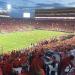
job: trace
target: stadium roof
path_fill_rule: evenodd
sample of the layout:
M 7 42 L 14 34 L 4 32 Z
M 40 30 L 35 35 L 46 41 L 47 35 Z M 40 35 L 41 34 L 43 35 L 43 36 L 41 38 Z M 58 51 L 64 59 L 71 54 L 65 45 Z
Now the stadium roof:
M 9 12 L 7 13 L 12 17 L 22 17 L 23 13 L 25 12 L 34 13 L 34 10 L 38 8 L 52 9 L 56 8 L 60 8 L 71 7 L 75 7 L 75 0 L 38 0 L 40 1 L 36 0 L 0 0 L 0 8 L 1 10 L 5 10 Z M 31 13 L 31 15 L 32 15 L 32 14 Z

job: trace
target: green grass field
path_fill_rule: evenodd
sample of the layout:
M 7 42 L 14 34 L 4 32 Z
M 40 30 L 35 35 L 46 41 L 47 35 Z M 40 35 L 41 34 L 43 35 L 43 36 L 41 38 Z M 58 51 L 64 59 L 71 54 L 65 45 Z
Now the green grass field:
M 37 42 L 42 40 L 47 39 L 58 37 L 62 35 L 63 34 L 65 33 L 63 32 L 50 31 L 42 30 L 33 30 L 33 31 L 19 32 L 6 33 L 2 34 L 4 33 L 0 33 L 0 54 L 11 51 L 14 49 L 26 48 L 26 47 L 30 46 L 31 43 L 37 43 Z

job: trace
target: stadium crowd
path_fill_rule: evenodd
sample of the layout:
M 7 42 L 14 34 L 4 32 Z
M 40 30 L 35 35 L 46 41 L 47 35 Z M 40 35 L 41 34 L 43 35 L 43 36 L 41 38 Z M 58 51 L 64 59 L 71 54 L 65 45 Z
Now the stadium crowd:
M 6 32 L 19 31 L 31 30 L 36 29 L 44 29 L 51 30 L 60 31 L 73 32 L 75 31 L 75 24 L 74 26 L 75 22 L 74 20 L 63 20 L 65 19 L 61 20 L 55 20 L 57 19 L 52 20 L 48 19 L 50 20 L 44 20 L 30 19 L 24 19 L 20 18 L 22 19 L 12 18 L 0 18 L 0 32 Z
M 2 74 L 3 75 L 75 75 L 75 58 L 74 60 L 75 53 L 74 55 L 75 51 L 75 45 L 70 43 L 73 39 L 73 42 L 75 37 L 70 38 L 67 40 L 69 40 L 68 44 L 67 41 L 66 43 L 67 39 L 62 41 L 62 40 L 55 39 L 49 40 L 45 40 L 38 43 L 36 44 L 38 45 L 32 44 L 30 45 L 33 47 L 23 49 L 19 51 L 14 50 L 10 53 L 1 55 L 0 58 L 0 75 Z
M 31 47 L 19 50 L 20 51 L 13 50 L 11 53 L 0 55 L 0 75 L 69 75 L 67 74 L 71 75 L 75 75 L 75 69 L 74 71 L 75 62 L 74 55 L 75 57 L 74 51 L 75 53 L 75 37 L 69 36 L 67 37 L 58 39 L 46 40 L 40 42 L 35 45 L 36 44 L 31 44 Z M 43 21 L 45 20 L 28 20 L 20 19 L 4 18 L 0 18 L 0 32 L 3 32 L 1 33 L 8 31 L 6 32 L 19 31 L 25 31 L 27 29 L 40 29 L 38 28 L 46 29 L 46 28 L 50 30 L 69 31 L 74 31 L 75 27 L 75 25 L 74 27 L 75 21 L 65 21 L 67 20 L 62 21 L 54 20 L 55 21 L 51 20 L 52 21 L 47 20 Z M 73 63 L 70 61 L 74 60 Z

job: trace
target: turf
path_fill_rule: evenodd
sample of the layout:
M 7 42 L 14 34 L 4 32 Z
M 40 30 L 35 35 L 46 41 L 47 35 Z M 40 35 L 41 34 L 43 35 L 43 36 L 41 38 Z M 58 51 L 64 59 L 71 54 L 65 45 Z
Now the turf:
M 30 46 L 31 43 L 36 43 L 41 40 L 53 38 L 60 36 L 65 33 L 63 32 L 50 31 L 42 30 L 33 30 L 33 31 L 19 32 L 5 33 L 0 33 L 0 54 L 11 51 L 15 49 L 25 48 L 29 46 Z

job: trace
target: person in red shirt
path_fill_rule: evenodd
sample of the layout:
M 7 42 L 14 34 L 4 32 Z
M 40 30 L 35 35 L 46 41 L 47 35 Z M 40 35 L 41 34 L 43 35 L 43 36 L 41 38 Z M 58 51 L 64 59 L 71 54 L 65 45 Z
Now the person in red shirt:
M 43 67 L 44 64 L 42 60 L 40 55 L 36 55 L 33 59 L 31 65 L 31 67 L 33 74 L 30 75 L 45 75 L 45 73 Z
M 2 66 L 4 66 L 5 72 L 6 74 L 4 75 L 10 75 L 12 70 L 12 65 L 10 60 L 6 61 L 6 63 Z
M 0 75 L 3 75 L 1 65 L 0 67 Z
M 74 56 L 72 55 L 69 56 L 64 58 L 60 61 L 60 62 L 58 66 L 58 75 L 65 75 L 65 68 L 70 65 L 73 67 L 75 65 L 71 62 L 74 60 Z

